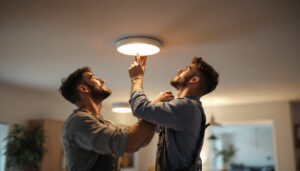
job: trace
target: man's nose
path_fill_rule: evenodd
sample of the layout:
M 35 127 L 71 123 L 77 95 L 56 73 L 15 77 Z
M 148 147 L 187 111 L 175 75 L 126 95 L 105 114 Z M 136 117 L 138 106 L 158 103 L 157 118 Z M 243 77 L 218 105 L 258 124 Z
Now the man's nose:
M 177 75 L 178 74 L 182 73 L 183 70 L 182 69 L 178 69 L 177 71 Z
M 105 81 L 105 80 L 100 79 L 98 78 L 98 79 L 102 85 Z

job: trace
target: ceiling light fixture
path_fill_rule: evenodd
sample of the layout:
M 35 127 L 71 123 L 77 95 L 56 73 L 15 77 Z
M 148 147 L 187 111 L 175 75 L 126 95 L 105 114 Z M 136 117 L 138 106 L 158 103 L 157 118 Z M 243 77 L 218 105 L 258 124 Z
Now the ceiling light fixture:
M 147 56 L 156 54 L 160 52 L 160 48 L 162 47 L 162 44 L 160 40 L 154 38 L 146 37 L 125 37 L 118 40 L 115 45 L 116 45 L 117 51 L 121 53 L 126 55 L 135 56 L 137 53 L 142 56 Z
M 215 136 L 214 132 L 213 134 L 212 132 L 208 139 L 213 141 L 214 140 L 219 139 Z
M 131 111 L 130 105 L 129 104 L 124 102 L 119 102 L 121 103 L 113 103 L 112 107 L 112 111 L 118 113 L 130 113 Z
M 209 126 L 221 126 L 223 125 L 215 121 L 215 119 L 213 115 L 211 115 L 211 120 L 209 124 L 211 125 Z

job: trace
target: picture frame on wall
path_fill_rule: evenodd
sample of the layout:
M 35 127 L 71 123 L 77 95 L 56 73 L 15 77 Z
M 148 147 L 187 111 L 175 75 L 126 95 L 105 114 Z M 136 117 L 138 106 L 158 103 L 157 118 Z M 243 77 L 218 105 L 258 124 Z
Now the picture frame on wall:
M 300 124 L 297 124 L 294 126 L 294 130 L 295 134 L 294 132 L 295 142 L 295 146 L 296 148 L 300 148 Z

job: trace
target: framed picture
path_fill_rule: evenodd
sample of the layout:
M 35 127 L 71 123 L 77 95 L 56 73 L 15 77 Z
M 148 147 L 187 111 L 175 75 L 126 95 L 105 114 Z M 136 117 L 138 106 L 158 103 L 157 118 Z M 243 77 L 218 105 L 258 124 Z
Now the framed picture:
M 295 146 L 296 148 L 300 148 L 300 124 L 296 124 L 294 129 L 295 135 L 294 133 L 295 141 Z

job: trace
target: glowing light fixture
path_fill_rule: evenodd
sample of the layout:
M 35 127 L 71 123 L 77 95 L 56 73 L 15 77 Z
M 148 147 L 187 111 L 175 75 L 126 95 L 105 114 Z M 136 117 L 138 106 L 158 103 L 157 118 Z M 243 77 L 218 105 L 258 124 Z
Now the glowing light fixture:
M 118 113 L 130 113 L 131 111 L 130 105 L 127 103 L 122 102 L 120 103 L 114 103 L 112 106 L 112 111 Z
M 128 55 L 134 56 L 138 53 L 142 56 L 147 56 L 156 54 L 160 52 L 160 49 L 162 45 L 161 41 L 158 40 L 154 38 L 144 37 L 124 37 L 126 38 L 122 38 L 117 41 L 116 44 L 117 51 L 123 54 Z

